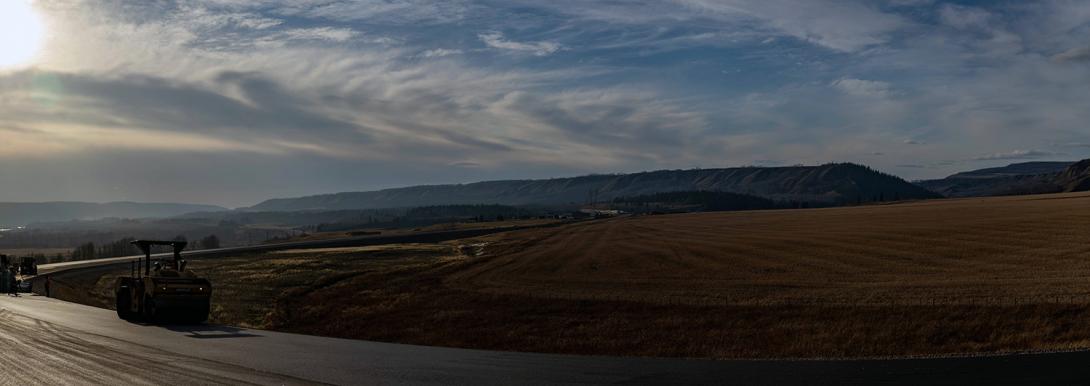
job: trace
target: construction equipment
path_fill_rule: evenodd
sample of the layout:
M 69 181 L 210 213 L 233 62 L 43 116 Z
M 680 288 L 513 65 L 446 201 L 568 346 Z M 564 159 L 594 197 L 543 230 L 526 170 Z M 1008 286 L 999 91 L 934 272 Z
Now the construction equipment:
M 32 257 L 23 257 L 20 263 L 19 268 L 19 275 L 37 275 L 38 271 L 38 267 L 37 260 Z
M 166 241 L 138 240 L 131 243 L 139 248 L 145 254 L 142 265 L 139 259 L 132 261 L 131 276 L 118 278 L 115 287 L 117 316 L 125 320 L 142 319 L 149 322 L 176 321 L 199 323 L 208 319 L 212 289 L 209 281 L 185 270 L 186 262 L 181 259 L 181 252 L 188 243 L 184 241 Z M 154 245 L 170 246 L 173 250 L 173 259 L 166 268 L 158 260 L 152 265 L 152 249 Z

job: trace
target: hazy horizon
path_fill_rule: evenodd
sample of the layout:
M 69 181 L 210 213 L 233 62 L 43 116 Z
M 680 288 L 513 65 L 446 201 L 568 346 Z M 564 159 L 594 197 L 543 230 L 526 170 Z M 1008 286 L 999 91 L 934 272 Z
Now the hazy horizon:
M 0 5 L 0 43 L 0 201 L 175 202 L 241 207 L 272 198 L 429 184 L 461 183 L 500 179 L 529 179 L 651 170 L 855 162 L 910 180 L 944 177 L 957 172 L 1022 162 L 1090 158 L 1090 109 L 1085 109 L 1084 86 L 1090 78 L 1090 47 L 1083 38 L 1090 27 L 1090 4 L 1066 1 L 1008 2 L 905 0 L 807 1 L 690 0 L 611 2 L 352 0 L 281 2 L 261 0 L 182 0 L 162 1 L 11 0 Z

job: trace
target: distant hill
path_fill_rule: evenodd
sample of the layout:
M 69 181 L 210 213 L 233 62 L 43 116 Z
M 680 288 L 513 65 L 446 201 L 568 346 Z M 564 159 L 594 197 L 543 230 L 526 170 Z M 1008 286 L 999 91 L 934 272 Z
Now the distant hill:
M 50 222 L 74 220 L 78 219 L 82 220 L 112 217 L 129 218 L 162 217 L 173 216 L 191 212 L 204 211 L 222 211 L 228 209 L 216 206 L 172 203 L 146 203 L 124 202 L 97 203 L 77 202 L 41 202 L 39 203 L 0 203 L 0 226 L 22 226 L 39 222 Z
M 1063 161 L 1059 162 L 1030 162 L 1010 164 L 1006 166 L 982 169 L 954 174 L 947 178 L 990 178 L 1010 176 L 1029 175 L 1050 174 L 1062 172 L 1076 162 L 1070 161 Z
M 1090 191 L 1090 159 L 1077 162 L 1037 162 L 1011 165 L 1006 167 L 986 169 L 960 173 L 939 180 L 917 181 L 917 185 L 948 197 L 966 197 L 1049 193 Z
M 824 205 L 882 200 L 921 199 L 938 197 L 938 195 L 893 176 L 857 164 L 840 163 L 817 166 L 778 167 L 749 167 L 714 169 L 668 170 L 616 175 L 596 175 L 538 180 L 516 180 L 492 181 L 464 184 L 416 186 L 365 192 L 351 192 L 268 200 L 246 209 L 260 211 L 339 210 L 466 204 L 535 205 L 578 205 L 589 201 L 606 202 L 617 198 L 676 191 L 718 191 L 748 194 L 778 201 L 796 201 Z
M 1056 177 L 1066 170 L 1074 162 L 1028 162 L 1013 164 L 1003 167 L 990 168 L 958 173 L 942 179 L 919 181 L 915 184 L 947 197 L 973 197 L 1024 194 L 1049 193 L 1057 191 Z

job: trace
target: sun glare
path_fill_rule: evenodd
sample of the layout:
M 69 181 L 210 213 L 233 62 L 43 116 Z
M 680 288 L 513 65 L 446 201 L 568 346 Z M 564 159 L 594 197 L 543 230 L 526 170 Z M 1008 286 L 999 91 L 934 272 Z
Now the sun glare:
M 41 48 L 45 30 L 41 17 L 34 8 L 31 0 L 0 0 L 0 69 L 19 67 L 30 65 Z

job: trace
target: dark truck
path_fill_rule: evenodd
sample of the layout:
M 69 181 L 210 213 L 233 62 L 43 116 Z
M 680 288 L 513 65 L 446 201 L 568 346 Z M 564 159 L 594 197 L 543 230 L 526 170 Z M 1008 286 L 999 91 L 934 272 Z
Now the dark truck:
M 148 322 L 178 321 L 190 323 L 201 323 L 208 319 L 212 289 L 210 282 L 185 269 L 186 262 L 179 256 L 188 243 L 181 241 L 164 241 L 139 240 L 131 242 L 145 254 L 142 265 L 139 259 L 132 262 L 131 276 L 117 279 L 115 286 L 117 315 L 124 320 L 141 319 Z M 159 261 L 152 262 L 151 255 L 153 245 L 170 246 L 173 250 L 173 258 L 166 267 Z

